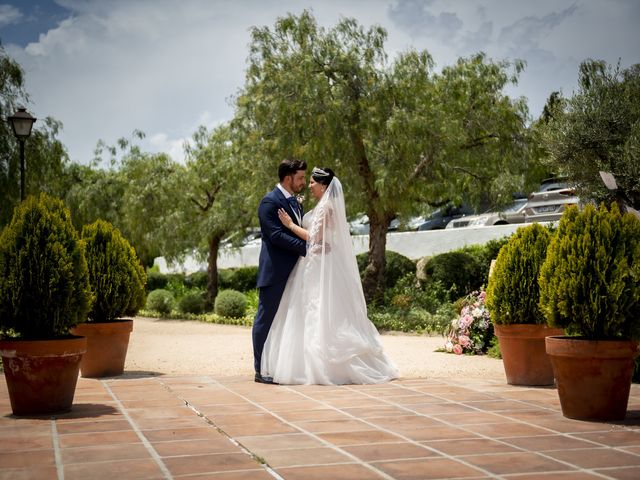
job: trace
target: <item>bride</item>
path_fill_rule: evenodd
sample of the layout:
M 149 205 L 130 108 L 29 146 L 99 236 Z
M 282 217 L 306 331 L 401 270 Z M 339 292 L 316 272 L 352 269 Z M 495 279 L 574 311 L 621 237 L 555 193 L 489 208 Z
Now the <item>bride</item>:
M 282 384 L 365 384 L 386 382 L 398 377 L 398 370 L 383 352 L 378 332 L 367 316 L 366 305 L 347 223 L 342 185 L 331 169 L 313 168 L 309 188 L 311 195 L 319 201 L 316 207 L 303 217 L 303 227 L 296 225 L 283 209 L 278 214 L 285 227 L 307 242 L 307 255 L 299 259 L 290 276 L 265 344 L 261 364 L 261 375 L 273 377 L 274 382 Z

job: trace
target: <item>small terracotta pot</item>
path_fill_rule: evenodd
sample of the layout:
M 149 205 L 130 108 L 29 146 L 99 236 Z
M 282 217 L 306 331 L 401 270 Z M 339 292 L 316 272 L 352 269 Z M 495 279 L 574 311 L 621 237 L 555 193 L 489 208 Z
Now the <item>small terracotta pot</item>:
M 116 320 L 108 322 L 86 322 L 78 325 L 70 331 L 75 335 L 81 335 L 87 337 L 87 351 L 82 360 L 80 367 L 82 376 L 90 378 L 96 378 L 121 375 L 123 372 L 130 335 L 133 328 L 133 320 Z
M 588 340 L 577 337 L 546 337 L 546 350 L 551 360 L 557 384 L 563 415 L 568 418 L 584 420 L 612 421 L 625 419 L 634 365 L 634 360 L 638 353 L 638 342 L 621 340 Z
M 508 325 L 494 325 L 494 331 L 499 340 L 501 354 L 508 384 L 517 385 L 542 386 L 554 384 L 554 375 L 550 360 L 545 350 L 545 337 L 551 335 L 560 335 L 564 333 L 563 329 L 551 328 L 545 325 L 531 324 L 512 324 Z
M 67 412 L 71 410 L 78 377 L 78 373 L 81 359 L 86 350 L 87 340 L 83 337 L 69 337 L 64 339 L 38 340 L 18 340 L 6 339 L 0 340 L 0 349 L 13 415 L 40 415 Z

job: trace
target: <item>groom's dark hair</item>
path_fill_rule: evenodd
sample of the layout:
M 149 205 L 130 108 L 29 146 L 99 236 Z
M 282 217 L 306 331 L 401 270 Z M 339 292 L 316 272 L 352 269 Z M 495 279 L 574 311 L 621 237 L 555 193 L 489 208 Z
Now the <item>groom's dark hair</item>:
M 278 170 L 279 180 L 283 181 L 286 176 L 294 174 L 300 170 L 306 170 L 307 166 L 306 162 L 301 160 L 291 159 L 285 159 L 279 164 Z

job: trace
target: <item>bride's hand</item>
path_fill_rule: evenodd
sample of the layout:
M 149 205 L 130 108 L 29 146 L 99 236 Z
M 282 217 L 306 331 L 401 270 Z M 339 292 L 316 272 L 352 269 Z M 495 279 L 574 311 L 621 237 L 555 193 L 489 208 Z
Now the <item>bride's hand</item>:
M 291 218 L 284 209 L 280 208 L 278 211 L 278 216 L 280 220 L 286 228 L 290 228 L 293 223 L 292 219 Z

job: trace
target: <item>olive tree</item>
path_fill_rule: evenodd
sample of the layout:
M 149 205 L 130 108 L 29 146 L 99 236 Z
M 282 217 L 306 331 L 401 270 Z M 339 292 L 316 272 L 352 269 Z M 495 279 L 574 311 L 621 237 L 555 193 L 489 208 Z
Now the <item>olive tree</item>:
M 365 271 L 363 286 L 368 300 L 379 298 L 384 284 L 386 233 L 393 217 L 411 215 L 426 203 L 435 204 L 468 196 L 473 202 L 490 201 L 506 204 L 512 192 L 523 189 L 523 176 L 530 156 L 525 99 L 511 99 L 503 92 L 506 85 L 516 82 L 523 63 L 493 62 L 482 53 L 461 60 L 437 73 L 428 51 L 408 50 L 390 61 L 384 48 L 387 33 L 380 27 L 363 28 L 354 19 L 343 19 L 331 29 L 320 28 L 311 14 L 305 10 L 300 16 L 288 15 L 278 19 L 273 27 L 253 28 L 245 86 L 237 97 L 235 125 L 260 149 L 264 172 L 274 172 L 278 161 L 287 156 L 301 157 L 309 163 L 334 168 L 345 186 L 349 213 L 366 212 L 370 221 L 369 263 Z
M 539 125 L 544 143 L 549 152 L 548 165 L 556 171 L 567 176 L 571 182 L 577 185 L 580 194 L 586 198 L 610 202 L 617 199 L 605 188 L 598 171 L 607 171 L 614 174 L 618 187 L 618 195 L 636 209 L 640 209 L 640 63 L 623 70 L 619 65 L 612 67 L 603 61 L 587 60 L 580 65 L 578 90 L 568 99 L 555 92 L 549 99 Z

